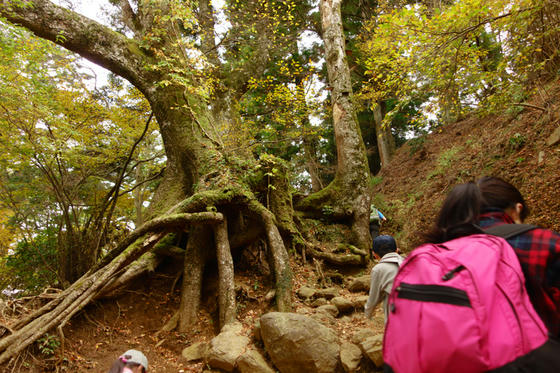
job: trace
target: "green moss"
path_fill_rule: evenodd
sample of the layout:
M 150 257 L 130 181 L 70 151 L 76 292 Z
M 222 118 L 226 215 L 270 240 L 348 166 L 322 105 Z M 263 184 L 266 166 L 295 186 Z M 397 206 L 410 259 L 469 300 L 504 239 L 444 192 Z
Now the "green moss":
M 176 241 L 177 241 L 177 238 L 175 233 L 172 233 L 168 234 L 163 238 L 154 246 L 154 250 L 162 249 L 170 246 L 174 246 Z

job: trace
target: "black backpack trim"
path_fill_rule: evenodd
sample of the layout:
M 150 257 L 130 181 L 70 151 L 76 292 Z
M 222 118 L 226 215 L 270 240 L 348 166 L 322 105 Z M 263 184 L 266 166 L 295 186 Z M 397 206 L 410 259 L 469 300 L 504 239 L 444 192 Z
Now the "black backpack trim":
M 487 234 L 501 237 L 507 240 L 514 237 L 532 230 L 538 228 L 537 226 L 528 224 L 504 224 L 500 225 L 497 225 L 490 228 L 484 229 L 482 230 Z

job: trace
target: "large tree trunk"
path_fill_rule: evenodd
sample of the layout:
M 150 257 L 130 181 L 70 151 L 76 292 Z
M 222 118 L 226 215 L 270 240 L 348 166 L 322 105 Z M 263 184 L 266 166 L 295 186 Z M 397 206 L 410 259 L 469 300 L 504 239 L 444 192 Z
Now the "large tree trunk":
M 321 212 L 328 206 L 334 218 L 350 219 L 353 235 L 353 241 L 360 249 L 365 250 L 370 246 L 371 240 L 368 229 L 369 205 L 368 187 L 369 171 L 365 147 L 352 101 L 353 95 L 349 69 L 345 52 L 345 43 L 340 8 L 341 0 L 320 0 L 320 6 L 323 38 L 325 47 L 326 61 L 331 94 L 333 117 L 333 123 L 337 152 L 337 167 L 334 180 L 324 189 L 310 196 L 301 202 L 297 207 L 304 210 Z
M 155 2 L 138 2 L 136 14 L 126 1 L 118 2 L 123 8 L 123 19 L 138 39 L 132 39 L 85 17 L 45 0 L 33 0 L 25 3 L 25 8 L 20 1 L 2 0 L 0 4 L 0 14 L 12 22 L 22 25 L 39 36 L 54 42 L 125 78 L 140 90 L 148 100 L 159 125 L 167 158 L 167 163 L 163 179 L 144 218 L 146 222 L 142 227 L 150 227 L 162 217 L 168 217 L 169 213 L 200 212 L 210 207 L 219 209 L 232 205 L 247 209 L 260 218 L 268 241 L 276 283 L 277 305 L 281 311 L 291 310 L 291 271 L 287 252 L 277 227 L 274 215 L 257 200 L 243 178 L 243 173 L 234 168 L 230 161 L 234 156 L 224 156 L 207 101 L 174 82 L 174 68 L 167 70 L 145 68 L 158 64 L 153 50 L 173 52 L 177 50 L 173 32 L 168 33 L 152 48 L 140 37 L 156 28 L 174 27 L 174 24 L 154 25 L 156 18 L 147 16 L 154 9 L 143 9 L 143 7 L 155 6 Z M 199 234 L 191 232 L 185 260 L 185 281 L 192 281 L 183 287 L 180 327 L 184 328 L 196 319 L 205 258 L 204 246 L 195 244 L 201 240 Z M 222 269 L 226 286 L 223 292 L 225 309 L 220 311 L 224 323 L 232 320 L 231 285 L 231 264 L 228 258 Z M 102 271 L 135 241 L 126 240 L 119 248 L 105 257 L 94 269 Z M 228 251 L 223 228 L 218 233 L 220 255 L 225 259 Z M 54 308 L 46 312 L 52 315 L 62 312 Z M 5 347 L 10 343 L 2 339 L 0 345 Z M 97 293 L 80 303 L 81 307 Z M 48 328 L 57 325 L 49 322 Z M 164 80 L 172 84 L 160 84 Z M 160 12 L 168 11 L 161 7 Z M 202 226 L 201 230 L 210 229 Z

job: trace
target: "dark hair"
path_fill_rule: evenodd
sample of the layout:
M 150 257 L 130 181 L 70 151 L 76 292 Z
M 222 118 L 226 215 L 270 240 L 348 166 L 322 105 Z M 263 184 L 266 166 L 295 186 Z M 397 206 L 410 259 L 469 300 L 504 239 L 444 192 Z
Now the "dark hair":
M 142 366 L 142 372 L 146 372 L 145 367 L 140 364 L 128 362 L 126 363 L 122 361 L 119 357 L 112 365 L 108 373 L 122 373 L 124 367 L 134 368 L 140 366 Z
M 375 253 L 381 257 L 389 253 L 397 251 L 397 247 L 395 239 L 389 235 L 381 235 L 374 238 L 373 242 L 373 246 L 372 248 Z
M 429 243 L 441 243 L 456 238 L 468 235 L 482 232 L 478 226 L 480 209 L 482 198 L 479 188 L 472 182 L 455 186 L 447 196 L 440 210 L 434 227 L 427 233 L 423 235 L 424 242 Z
M 504 210 L 510 208 L 514 208 L 517 203 L 521 203 L 523 206 L 520 215 L 521 220 L 524 220 L 529 214 L 529 210 L 520 192 L 516 187 L 500 178 L 487 176 L 480 179 L 476 182 L 479 188 L 482 196 L 482 203 L 481 207 L 482 211 L 494 208 Z

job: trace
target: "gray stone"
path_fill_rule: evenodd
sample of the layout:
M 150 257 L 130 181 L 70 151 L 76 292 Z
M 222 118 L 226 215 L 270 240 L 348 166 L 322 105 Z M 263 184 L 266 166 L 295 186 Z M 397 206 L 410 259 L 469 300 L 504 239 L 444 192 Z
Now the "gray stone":
M 541 165 L 544 161 L 545 156 L 545 152 L 544 151 L 540 151 L 538 154 L 538 165 Z
M 357 292 L 369 292 L 370 286 L 370 282 L 371 280 L 370 275 L 364 275 L 366 276 L 361 276 L 353 280 L 348 287 L 348 291 L 356 293 Z
M 182 355 L 187 361 L 192 361 L 199 360 L 203 359 L 208 347 L 206 343 L 202 342 L 197 342 L 184 349 L 183 348 Z
M 362 328 L 364 329 L 360 329 L 353 334 L 352 337 L 352 341 L 353 343 L 358 345 L 363 341 L 370 337 L 372 337 L 376 335 L 376 334 L 372 329 L 366 328 Z
M 339 312 L 337 307 L 333 305 L 329 304 L 326 304 L 317 308 L 317 311 L 320 312 L 325 312 L 330 314 L 335 317 L 338 316 Z
M 337 324 L 337 322 L 336 318 L 332 314 L 328 312 L 323 310 L 324 311 L 318 311 L 315 313 L 309 316 L 318 322 L 326 326 L 333 326 Z
M 339 313 L 343 314 L 346 313 L 351 312 L 355 309 L 351 301 L 344 297 L 340 297 L 335 297 L 331 299 L 331 303 L 338 309 Z
M 322 325 L 308 316 L 292 313 L 272 312 L 261 316 L 261 332 L 266 350 L 278 370 L 282 373 L 331 373 L 336 371 L 339 361 L 340 349 L 336 334 L 330 329 Z
M 383 356 L 382 352 L 383 340 L 383 334 L 379 334 L 372 337 L 369 337 L 358 344 L 360 347 L 365 356 L 366 356 L 373 362 L 376 367 L 383 367 Z
M 327 302 L 326 298 L 319 298 L 317 299 L 311 303 L 311 306 L 314 307 L 319 307 L 328 304 L 328 300 Z
M 205 358 L 206 362 L 213 368 L 221 369 L 231 373 L 235 367 L 236 361 L 243 353 L 250 342 L 249 338 L 241 334 L 242 330 L 242 326 L 238 321 L 224 326 L 219 334 L 211 340 L 209 348 Z
M 352 343 L 347 342 L 343 342 L 340 348 L 340 357 L 342 366 L 345 372 L 350 373 L 356 372 L 362 358 L 362 353 L 360 347 Z
M 368 295 L 362 295 L 353 299 L 352 302 L 353 306 L 356 311 L 359 311 L 364 312 L 365 304 L 366 304 L 369 297 Z
M 298 289 L 297 294 L 300 298 L 304 299 L 308 299 L 314 297 L 317 291 L 315 289 L 305 286 L 303 286 Z
M 546 141 L 546 143 L 549 147 L 550 146 L 554 145 L 560 142 L 560 127 L 557 127 L 551 135 Z
M 327 299 L 331 299 L 337 296 L 338 296 L 339 293 L 337 289 L 333 287 L 330 288 L 322 289 L 317 290 L 316 295 L 318 297 L 323 297 Z
M 274 373 L 274 371 L 268 364 L 261 354 L 257 351 L 253 349 L 249 349 L 238 359 L 237 364 L 237 369 L 242 373 Z

